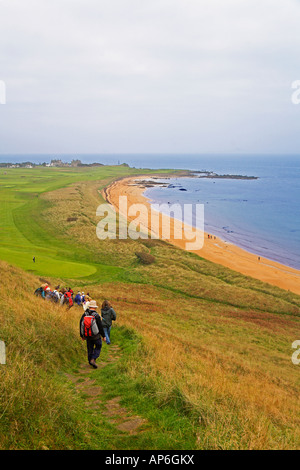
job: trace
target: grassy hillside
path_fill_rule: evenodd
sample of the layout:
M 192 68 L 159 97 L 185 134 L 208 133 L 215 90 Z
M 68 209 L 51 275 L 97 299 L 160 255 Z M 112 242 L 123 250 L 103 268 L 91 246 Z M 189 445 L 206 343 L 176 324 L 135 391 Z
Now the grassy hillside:
M 1 299 L 1 338 L 8 343 L 8 365 L 1 367 L 1 395 L 0 448 L 106 448 L 233 449 L 300 448 L 299 368 L 291 363 L 292 341 L 299 339 L 300 297 L 219 266 L 160 241 L 107 240 L 101 242 L 96 237 L 96 209 L 100 201 L 99 191 L 114 175 L 97 174 L 86 184 L 78 173 L 66 188 L 55 179 L 34 198 L 32 194 L 33 181 L 28 180 L 28 191 L 32 197 L 20 207 L 6 208 L 6 220 L 13 215 L 6 227 L 7 233 L 0 257 L 5 253 L 15 254 L 18 265 L 37 272 L 27 273 L 2 263 L 0 267 L 4 294 Z M 101 409 L 92 413 L 82 413 L 82 395 L 76 393 L 65 373 L 76 372 L 85 358 L 85 347 L 78 339 L 78 322 L 81 312 L 73 308 L 70 313 L 34 298 L 32 293 L 42 275 L 54 284 L 59 281 L 89 291 L 99 303 L 105 298 L 110 299 L 118 314 L 117 324 L 112 331 L 113 340 L 121 349 L 121 356 L 117 361 L 90 373 L 103 388 Z M 103 414 L 105 400 L 120 396 L 122 404 L 131 413 L 138 414 L 148 425 L 137 435 L 116 432 L 116 427 Z M 138 250 L 153 254 L 155 262 L 149 266 L 141 264 L 135 254 Z M 18 253 L 29 253 L 32 248 L 38 253 L 36 265 L 18 260 Z M 105 362 L 111 353 L 105 344 L 100 358 Z M 103 439 L 91 440 L 90 420 L 92 424 L 93 434 Z M 19 320 L 16 328 L 12 328 L 12 320 L 15 316 Z M 13 243 L 18 239 L 23 242 L 18 249 Z M 66 336 L 63 330 L 66 322 L 70 327 Z M 68 262 L 77 265 L 69 270 Z M 14 238 L 10 243 L 9 231 Z
M 33 292 L 40 280 L 34 276 L 0 261 L 0 270 L 2 293 L 0 305 L 1 338 L 6 343 L 7 363 L 1 366 L 0 395 L 0 449 L 43 449 L 95 449 L 99 450 L 114 449 L 193 449 L 195 444 L 195 423 L 172 402 L 162 407 L 157 407 L 157 400 L 140 389 L 140 379 L 132 376 L 132 365 L 137 364 L 146 353 L 142 338 L 131 329 L 119 324 L 113 331 L 113 344 L 119 344 L 120 354 L 114 361 L 111 347 L 104 345 L 101 354 L 100 368 L 96 371 L 86 366 L 86 349 L 78 334 L 79 319 L 82 313 L 82 308 L 74 308 L 70 311 L 34 297 Z M 142 422 L 141 429 L 134 433 L 134 425 L 137 420 Z M 122 401 L 122 406 L 115 408 L 116 399 Z M 100 397 L 94 397 L 97 390 L 101 389 Z
M 6 343 L 7 364 L 1 366 L 0 395 L 0 408 L 1 412 L 0 429 L 0 449 L 40 448 L 44 445 L 62 448 L 69 434 L 75 434 L 81 431 L 77 427 L 78 402 L 67 392 L 65 382 L 61 379 L 60 372 L 66 364 L 70 367 L 78 360 L 81 346 L 76 339 L 74 318 L 67 314 L 66 310 L 46 304 L 32 295 L 40 279 L 1 262 L 0 266 L 1 286 L 0 316 L 1 330 L 0 337 Z M 65 331 L 65 323 L 70 324 L 67 335 Z

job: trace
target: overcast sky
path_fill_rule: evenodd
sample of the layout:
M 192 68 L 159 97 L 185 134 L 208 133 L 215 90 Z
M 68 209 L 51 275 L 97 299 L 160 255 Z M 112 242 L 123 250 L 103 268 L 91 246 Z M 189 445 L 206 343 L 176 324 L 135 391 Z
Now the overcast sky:
M 300 79 L 300 0 L 0 0 L 0 79 L 6 84 L 6 105 L 0 104 L 0 153 L 165 153 L 300 153 L 300 105 L 291 104 L 292 82 Z

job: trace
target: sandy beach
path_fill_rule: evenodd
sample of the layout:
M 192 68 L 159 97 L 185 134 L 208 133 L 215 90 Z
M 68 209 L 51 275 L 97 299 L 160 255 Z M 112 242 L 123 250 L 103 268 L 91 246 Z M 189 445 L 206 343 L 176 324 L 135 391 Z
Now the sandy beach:
M 300 295 L 300 271 L 267 259 L 248 252 L 231 243 L 226 242 L 212 234 L 208 239 L 208 234 L 204 232 L 204 243 L 202 248 L 193 252 L 206 259 L 224 266 L 243 274 L 249 276 L 290 291 Z M 148 199 L 143 194 L 145 187 L 141 182 L 150 176 L 140 176 L 121 179 L 111 184 L 103 193 L 104 198 L 119 212 L 129 220 L 135 220 L 137 217 L 129 217 L 127 213 L 122 214 L 122 210 L 119 210 L 119 196 L 127 196 L 127 203 L 129 208 L 133 204 L 143 204 L 147 206 L 149 213 L 151 206 Z M 187 238 L 177 239 L 173 237 L 174 220 L 165 215 L 160 214 L 161 226 L 165 223 L 169 223 L 171 228 L 170 237 L 166 241 L 182 249 L 186 249 Z M 141 229 L 149 234 L 150 228 L 149 217 L 139 217 Z M 156 236 L 162 238 L 161 230 Z

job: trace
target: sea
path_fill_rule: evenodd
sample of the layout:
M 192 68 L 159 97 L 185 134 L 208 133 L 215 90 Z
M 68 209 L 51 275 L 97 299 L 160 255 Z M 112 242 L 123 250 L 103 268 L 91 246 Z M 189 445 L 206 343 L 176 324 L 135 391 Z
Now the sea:
M 99 162 L 105 164 L 119 164 L 126 163 L 135 168 L 165 169 L 169 168 L 213 172 L 219 175 L 230 175 L 253 176 L 258 179 L 223 179 L 199 178 L 197 173 L 193 179 L 187 177 L 160 179 L 164 186 L 157 186 L 146 189 L 144 194 L 154 203 L 159 204 L 167 203 L 174 204 L 204 204 L 204 230 L 257 255 L 300 270 L 300 156 L 282 155 L 234 155 L 170 154 L 104 154 L 48 155 L 0 155 L 0 162 L 12 162 L 31 161 L 35 163 L 49 162 L 53 158 L 61 158 L 64 162 L 79 158 L 84 163 Z

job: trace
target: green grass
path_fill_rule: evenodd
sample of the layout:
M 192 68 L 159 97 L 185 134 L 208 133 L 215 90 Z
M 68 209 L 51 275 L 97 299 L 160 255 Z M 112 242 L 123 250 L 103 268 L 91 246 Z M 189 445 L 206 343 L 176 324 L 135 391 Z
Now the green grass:
M 0 448 L 101 449 L 295 449 L 300 447 L 299 368 L 291 363 L 291 343 L 299 337 L 300 299 L 297 295 L 232 271 L 158 240 L 98 240 L 95 233 L 97 205 L 102 202 L 98 191 L 115 178 L 134 173 L 132 169 L 121 167 L 103 167 L 95 169 L 57 169 L 7 170 L 7 175 L 0 171 L 0 258 L 20 267 L 22 271 L 0 262 L 1 289 L 0 304 L 1 339 L 7 343 L 8 363 L 1 371 L 0 392 Z M 146 419 L 148 424 L 144 432 L 134 436 L 118 433 L 115 426 L 102 413 L 84 409 L 84 397 L 77 393 L 66 376 L 67 372 L 76 373 L 81 362 L 85 361 L 85 348 L 78 336 L 79 311 L 73 309 L 66 315 L 63 310 L 34 298 L 32 294 L 40 282 L 39 277 L 87 291 L 99 302 L 106 298 L 112 301 L 118 316 L 117 325 L 112 331 L 113 339 L 122 349 L 122 358 L 91 374 L 103 388 L 103 404 L 112 397 L 120 396 L 122 406 Z M 154 256 L 155 260 L 150 266 L 141 264 L 134 253 L 144 251 Z M 101 356 L 104 361 L 107 357 L 108 348 L 104 345 Z M 67 222 L 70 214 L 76 218 L 76 222 Z M 37 262 L 33 265 L 32 256 L 36 256 Z M 67 320 L 68 332 L 63 331 Z
M 121 405 L 134 415 L 138 414 L 146 420 L 143 431 L 134 436 L 127 434 L 118 433 L 107 417 L 102 419 L 99 426 L 99 414 L 87 413 L 85 417 L 93 425 L 93 442 L 90 447 L 97 450 L 114 448 L 121 450 L 144 449 L 193 449 L 195 445 L 195 426 L 189 415 L 181 414 L 175 401 L 163 407 L 155 398 L 150 398 L 146 390 L 143 378 L 133 379 L 128 374 L 129 369 L 128 365 L 132 361 L 139 361 L 142 348 L 142 340 L 133 331 L 123 327 L 115 327 L 113 331 L 113 342 L 122 345 L 122 357 L 119 361 L 92 374 L 96 381 L 103 389 L 101 399 L 104 409 L 106 403 L 113 398 L 120 396 L 122 397 Z M 107 347 L 103 345 L 102 360 L 106 360 Z

